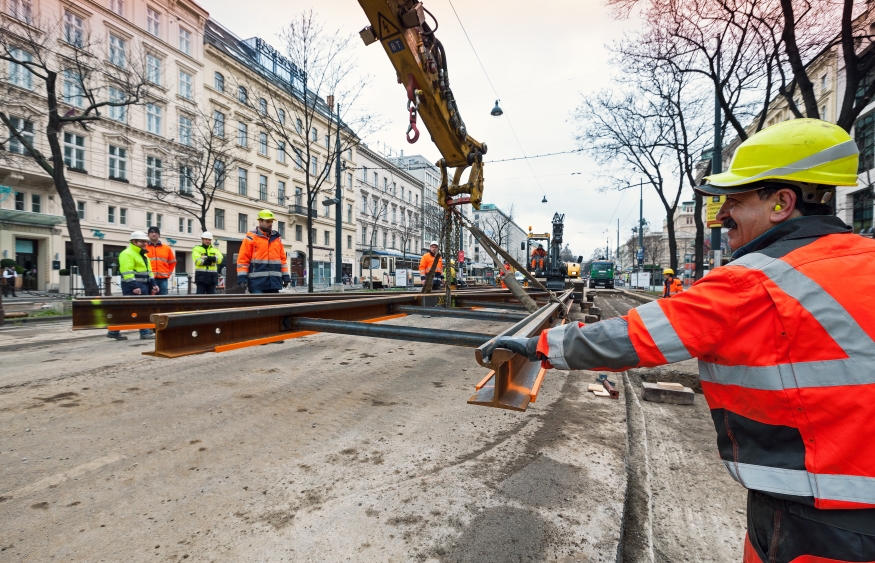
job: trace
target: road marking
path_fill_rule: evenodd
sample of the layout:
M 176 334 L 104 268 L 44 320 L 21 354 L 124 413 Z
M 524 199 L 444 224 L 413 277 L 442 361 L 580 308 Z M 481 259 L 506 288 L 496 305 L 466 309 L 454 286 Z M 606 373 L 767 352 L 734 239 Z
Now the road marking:
M 93 460 L 64 472 L 53 475 L 32 483 L 14 491 L 0 495 L 7 498 L 23 497 L 50 487 L 59 485 L 66 481 L 109 464 L 122 460 L 125 456 L 118 454 L 111 454 Z

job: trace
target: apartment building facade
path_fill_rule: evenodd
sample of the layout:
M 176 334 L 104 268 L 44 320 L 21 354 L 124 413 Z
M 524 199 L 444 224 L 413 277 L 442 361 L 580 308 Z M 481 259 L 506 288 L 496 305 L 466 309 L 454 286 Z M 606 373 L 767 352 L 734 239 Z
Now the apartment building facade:
M 497 243 L 521 264 L 527 264 L 526 248 L 527 232 L 514 222 L 513 218 L 494 204 L 482 204 L 480 210 L 474 210 L 474 224 L 481 229 L 485 235 Z M 473 246 L 472 263 L 473 268 L 495 268 L 501 266 L 495 264 L 489 255 L 476 242 Z

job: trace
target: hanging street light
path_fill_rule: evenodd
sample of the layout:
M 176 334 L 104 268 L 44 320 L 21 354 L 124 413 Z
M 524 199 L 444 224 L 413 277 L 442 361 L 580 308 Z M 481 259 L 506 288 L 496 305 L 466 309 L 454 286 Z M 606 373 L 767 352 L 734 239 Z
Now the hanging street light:
M 547 199 L 545 194 L 541 202 L 542 203 L 547 203 Z
M 495 105 L 495 106 L 491 111 L 491 115 L 495 117 L 499 117 L 499 116 L 503 115 L 503 111 L 499 106 L 499 100 L 496 100 Z

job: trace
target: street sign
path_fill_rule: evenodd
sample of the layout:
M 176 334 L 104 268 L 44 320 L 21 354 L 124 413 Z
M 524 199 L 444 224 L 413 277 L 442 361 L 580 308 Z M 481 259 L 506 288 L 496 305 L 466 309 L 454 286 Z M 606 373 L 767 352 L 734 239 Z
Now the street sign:
M 644 250 L 641 248 L 639 248 L 637 252 L 637 259 L 640 263 L 641 262 L 644 260 Z
M 717 215 L 724 202 L 724 196 L 709 196 L 706 205 L 706 228 L 712 228 L 721 227 L 722 223 L 716 220 Z
M 465 252 L 462 250 L 461 249 L 458 253 L 458 262 L 459 264 L 463 264 L 465 261 Z

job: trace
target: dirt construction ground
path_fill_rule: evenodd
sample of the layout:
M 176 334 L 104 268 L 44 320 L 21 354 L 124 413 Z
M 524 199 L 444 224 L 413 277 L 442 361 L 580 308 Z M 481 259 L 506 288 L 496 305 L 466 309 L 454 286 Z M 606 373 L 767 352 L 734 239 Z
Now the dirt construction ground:
M 137 340 L 135 330 L 127 342 L 109 341 L 101 331 L 71 331 L 67 323 L 0 329 L 0 561 L 431 561 L 440 562 L 583 561 L 740 561 L 745 491 L 731 480 L 717 458 L 713 427 L 701 394 L 693 407 L 644 403 L 635 392 L 641 379 L 656 380 L 656 373 L 644 370 L 610 376 L 621 383 L 621 400 L 598 399 L 585 391 L 596 373 L 550 371 L 538 399 L 525 414 L 470 406 L 465 402 L 484 373 L 467 349 L 327 334 L 225 353 L 163 359 L 142 355 L 153 343 Z M 411 316 L 391 323 L 497 334 L 507 325 Z M 605 317 L 625 312 L 632 303 L 620 297 L 597 297 Z M 695 381 L 689 366 L 673 366 L 658 379 Z

